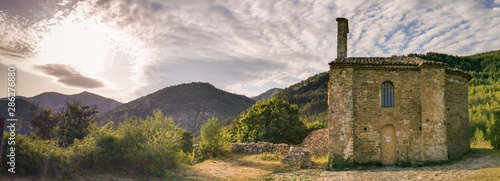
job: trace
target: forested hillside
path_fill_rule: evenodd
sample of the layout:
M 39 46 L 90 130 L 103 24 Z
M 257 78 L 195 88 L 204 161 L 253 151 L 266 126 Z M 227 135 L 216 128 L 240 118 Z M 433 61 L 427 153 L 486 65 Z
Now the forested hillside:
M 298 83 L 292 85 L 274 95 L 277 98 L 285 100 L 291 104 L 296 104 L 299 108 L 301 114 L 300 118 L 306 122 L 318 122 L 324 124 L 326 127 L 327 121 L 327 102 L 328 84 L 329 76 L 328 72 L 324 72 L 315 75 L 309 78 Z

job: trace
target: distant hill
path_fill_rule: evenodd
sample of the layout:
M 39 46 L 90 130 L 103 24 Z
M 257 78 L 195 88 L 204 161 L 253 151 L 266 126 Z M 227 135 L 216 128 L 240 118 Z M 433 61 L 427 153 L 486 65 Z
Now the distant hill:
M 25 120 L 30 110 L 30 102 L 24 99 L 20 98 L 15 100 L 15 106 L 16 104 L 15 111 L 15 117 L 11 118 L 8 114 L 7 109 L 8 111 L 8 100 L 4 99 L 0 100 L 0 117 L 4 117 L 7 119 L 19 119 L 19 121 L 24 120 Z M 30 122 L 26 121 L 23 121 L 19 123 L 16 123 L 16 129 L 20 130 L 20 134 L 28 134 L 32 130 L 29 128 Z M 6 126 L 10 123 L 6 121 L 5 123 L 4 130 L 6 129 Z M 19 124 L 21 124 L 21 127 L 19 127 Z
M 270 98 L 270 97 L 274 95 L 280 91 L 284 89 L 278 88 L 274 88 L 272 89 L 271 89 L 257 96 L 253 97 L 250 98 L 254 100 L 256 101 L 259 101 Z
M 292 85 L 286 88 L 274 95 L 277 98 L 285 100 L 292 104 L 296 104 L 299 108 L 301 115 L 301 119 L 306 120 L 306 122 L 314 122 L 318 121 L 327 124 L 327 116 L 328 84 L 329 76 L 328 72 L 323 72 L 310 77 L 309 78 L 298 83 Z
M 187 131 L 198 132 L 203 124 L 210 118 L 213 117 L 223 120 L 231 116 L 235 116 L 253 105 L 255 101 L 245 96 L 229 93 L 216 88 L 210 84 L 206 83 L 190 83 L 177 85 L 165 88 L 122 105 L 100 116 L 98 124 L 100 126 L 108 122 L 111 115 L 114 122 L 120 122 L 124 119 L 126 114 L 130 115 L 139 116 L 143 118 L 151 114 L 154 109 L 160 109 L 164 114 L 173 118 L 174 122 Z
M 23 121 L 21 130 L 20 134 L 26 134 L 30 132 L 29 125 L 30 124 L 27 120 L 28 114 L 31 110 L 31 102 L 39 103 L 40 107 L 45 108 L 51 108 L 52 112 L 57 112 L 63 107 L 65 102 L 74 100 L 79 102 L 84 105 L 97 106 L 97 110 L 102 114 L 122 104 L 119 102 L 112 99 L 106 98 L 99 95 L 87 92 L 83 92 L 78 94 L 68 95 L 63 94 L 55 92 L 46 92 L 33 97 L 16 96 L 15 104 L 16 106 L 16 114 L 15 118 L 22 119 Z M 7 114 L 8 102 L 7 98 L 0 98 L 0 117 L 4 117 L 9 118 Z

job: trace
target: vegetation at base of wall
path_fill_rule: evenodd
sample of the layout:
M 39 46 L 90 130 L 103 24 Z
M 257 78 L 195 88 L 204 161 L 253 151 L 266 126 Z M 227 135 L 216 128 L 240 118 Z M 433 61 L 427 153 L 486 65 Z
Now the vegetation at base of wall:
M 352 168 L 356 165 L 355 164 L 351 159 L 352 158 L 351 156 L 347 158 L 347 159 L 340 155 L 336 155 L 332 157 L 329 157 L 328 160 L 328 164 L 326 169 L 329 170 L 341 170 L 347 168 Z
M 311 160 L 312 166 L 316 166 L 322 168 L 326 168 L 328 165 L 329 157 L 325 155 L 321 156 L 312 155 L 311 158 Z
M 148 116 L 145 120 L 137 117 L 129 117 L 119 125 L 117 129 L 112 128 L 113 123 L 109 123 L 102 127 L 98 128 L 94 127 L 87 136 L 80 140 L 76 138 L 71 145 L 66 146 L 62 146 L 58 144 L 57 140 L 44 140 L 37 137 L 31 137 L 23 135 L 17 135 L 15 147 L 16 151 L 16 174 L 66 176 L 75 171 L 83 169 L 104 170 L 114 170 L 143 175 L 164 176 L 167 171 L 174 168 L 181 163 L 189 163 L 192 158 L 191 153 L 184 153 L 181 148 L 184 131 L 176 126 L 171 118 L 164 117 L 160 110 L 155 110 L 152 116 Z M 11 148 L 7 143 L 9 136 L 5 135 L 3 142 L 3 153 L 8 153 L 7 150 Z M 7 163 L 6 157 L 3 157 L 2 163 Z M 10 166 L 4 164 L 4 169 L 8 169 Z
M 457 159 L 453 160 L 449 160 L 437 161 L 427 161 L 423 162 L 423 166 L 435 166 L 446 165 L 454 161 L 459 160 Z

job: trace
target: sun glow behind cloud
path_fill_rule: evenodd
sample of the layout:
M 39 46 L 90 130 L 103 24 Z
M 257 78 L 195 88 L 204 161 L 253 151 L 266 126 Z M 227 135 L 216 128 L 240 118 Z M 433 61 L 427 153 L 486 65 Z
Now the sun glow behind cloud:
M 106 29 L 98 25 L 86 23 L 66 21 L 58 25 L 51 28 L 48 35 L 44 37 L 40 44 L 39 57 L 34 61 L 38 64 L 64 64 L 71 65 L 81 72 L 82 74 L 90 76 L 95 76 L 104 70 L 103 65 L 106 60 L 106 36 L 107 34 Z

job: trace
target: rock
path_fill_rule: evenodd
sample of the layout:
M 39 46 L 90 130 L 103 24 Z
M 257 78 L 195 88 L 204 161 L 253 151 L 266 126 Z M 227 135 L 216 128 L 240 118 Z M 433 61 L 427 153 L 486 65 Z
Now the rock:
M 287 155 L 282 161 L 284 163 L 295 166 L 299 166 L 301 168 L 307 168 L 311 167 L 311 153 L 305 149 L 301 147 L 291 147 L 288 153 L 288 157 Z

